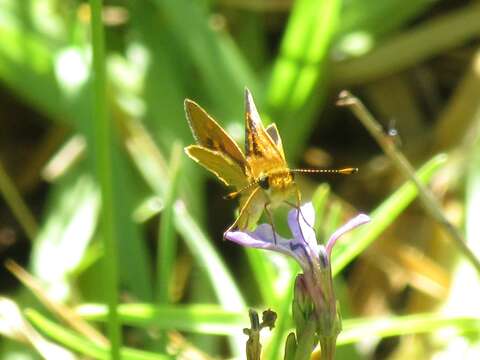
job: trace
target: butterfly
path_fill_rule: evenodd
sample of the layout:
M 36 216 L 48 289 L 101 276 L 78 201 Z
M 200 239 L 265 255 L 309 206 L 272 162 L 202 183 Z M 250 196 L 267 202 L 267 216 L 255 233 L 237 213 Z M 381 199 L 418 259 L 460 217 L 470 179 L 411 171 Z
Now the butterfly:
M 300 203 L 300 193 L 294 178 L 295 173 L 301 172 L 308 173 L 332 173 L 349 174 L 355 172 L 356 168 L 336 169 L 290 169 L 286 161 L 281 138 L 274 122 L 265 128 L 262 123 L 250 91 L 245 88 L 245 153 L 241 150 L 237 143 L 225 131 L 205 110 L 192 100 L 186 99 L 184 104 L 187 119 L 197 144 L 185 147 L 185 151 L 188 156 L 214 174 L 225 185 L 234 187 L 235 191 L 228 194 L 227 199 L 239 198 L 239 215 L 228 230 L 243 229 L 251 229 L 258 221 L 265 210 L 273 227 L 273 223 L 271 209 L 284 202 L 299 209 Z M 288 201 L 295 193 L 297 204 L 293 204 Z

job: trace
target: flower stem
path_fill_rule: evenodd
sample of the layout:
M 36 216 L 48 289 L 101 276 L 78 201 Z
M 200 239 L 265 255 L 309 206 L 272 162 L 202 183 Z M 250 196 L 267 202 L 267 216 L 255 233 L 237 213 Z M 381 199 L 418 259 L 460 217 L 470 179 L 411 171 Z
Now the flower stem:
M 333 360 L 335 356 L 336 344 L 336 340 L 337 336 L 335 335 L 336 336 L 320 337 L 321 355 L 321 360 Z

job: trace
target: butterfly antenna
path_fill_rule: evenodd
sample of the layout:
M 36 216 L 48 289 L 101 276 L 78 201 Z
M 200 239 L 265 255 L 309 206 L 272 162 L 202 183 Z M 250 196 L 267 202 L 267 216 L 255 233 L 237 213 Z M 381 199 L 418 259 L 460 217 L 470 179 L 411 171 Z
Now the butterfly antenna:
M 295 173 L 321 173 L 334 174 L 349 175 L 358 172 L 358 168 L 343 168 L 341 169 L 290 169 L 290 172 Z

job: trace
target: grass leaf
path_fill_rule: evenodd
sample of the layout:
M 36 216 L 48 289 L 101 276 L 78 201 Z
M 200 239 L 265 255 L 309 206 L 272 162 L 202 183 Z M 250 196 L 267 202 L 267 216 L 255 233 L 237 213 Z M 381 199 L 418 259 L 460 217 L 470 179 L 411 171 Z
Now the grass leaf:
M 348 264 L 365 250 L 401 213 L 415 198 L 419 194 L 416 187 L 412 182 L 407 182 L 394 193 L 370 214 L 371 222 L 355 231 L 355 235 L 346 243 L 339 242 L 334 249 L 332 256 L 332 271 L 334 275 L 339 273 Z M 436 156 L 424 165 L 416 174 L 422 183 L 427 183 L 432 177 L 446 162 L 446 156 L 442 154 Z

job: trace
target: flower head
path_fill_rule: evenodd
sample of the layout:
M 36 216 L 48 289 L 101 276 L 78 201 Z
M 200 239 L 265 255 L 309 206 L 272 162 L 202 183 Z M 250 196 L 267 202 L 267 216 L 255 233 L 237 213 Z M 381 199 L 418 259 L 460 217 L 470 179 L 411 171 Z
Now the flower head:
M 325 246 L 317 243 L 315 232 L 311 224 L 315 223 L 315 213 L 312 203 L 309 202 L 301 206 L 300 214 L 298 214 L 298 209 L 292 209 L 288 215 L 288 224 L 293 237 L 292 239 L 286 239 L 274 232 L 271 224 L 261 224 L 253 231 L 229 231 L 224 234 L 225 238 L 238 244 L 247 247 L 276 251 L 293 257 L 300 265 L 306 273 L 312 271 L 311 267 L 316 265 L 321 268 L 329 266 L 330 258 L 333 247 L 338 239 L 346 233 L 363 224 L 368 223 L 370 219 L 366 214 L 361 214 L 355 217 L 342 226 L 333 233 Z
M 311 225 L 315 223 L 315 214 L 313 206 L 310 202 L 301 206 L 300 211 L 296 209 L 291 210 L 288 215 L 288 222 L 293 238 L 286 239 L 275 233 L 270 224 L 261 224 L 253 232 L 247 231 L 229 231 L 224 234 L 225 238 L 243 246 L 275 251 L 291 256 L 302 266 L 303 274 L 297 277 L 297 284 L 304 284 L 295 288 L 297 299 L 306 300 L 305 295 L 314 304 L 314 313 L 316 320 L 316 331 L 323 349 L 331 348 L 329 344 L 335 344 L 335 340 L 341 328 L 340 319 L 337 313 L 336 299 L 333 289 L 333 283 L 330 258 L 334 245 L 341 236 L 357 227 L 370 221 L 367 215 L 361 214 L 350 220 L 334 232 L 329 239 L 326 245 L 318 244 L 316 239 L 315 232 Z M 308 309 L 308 306 L 297 306 L 297 309 Z M 304 314 L 303 318 L 308 319 L 310 314 Z

